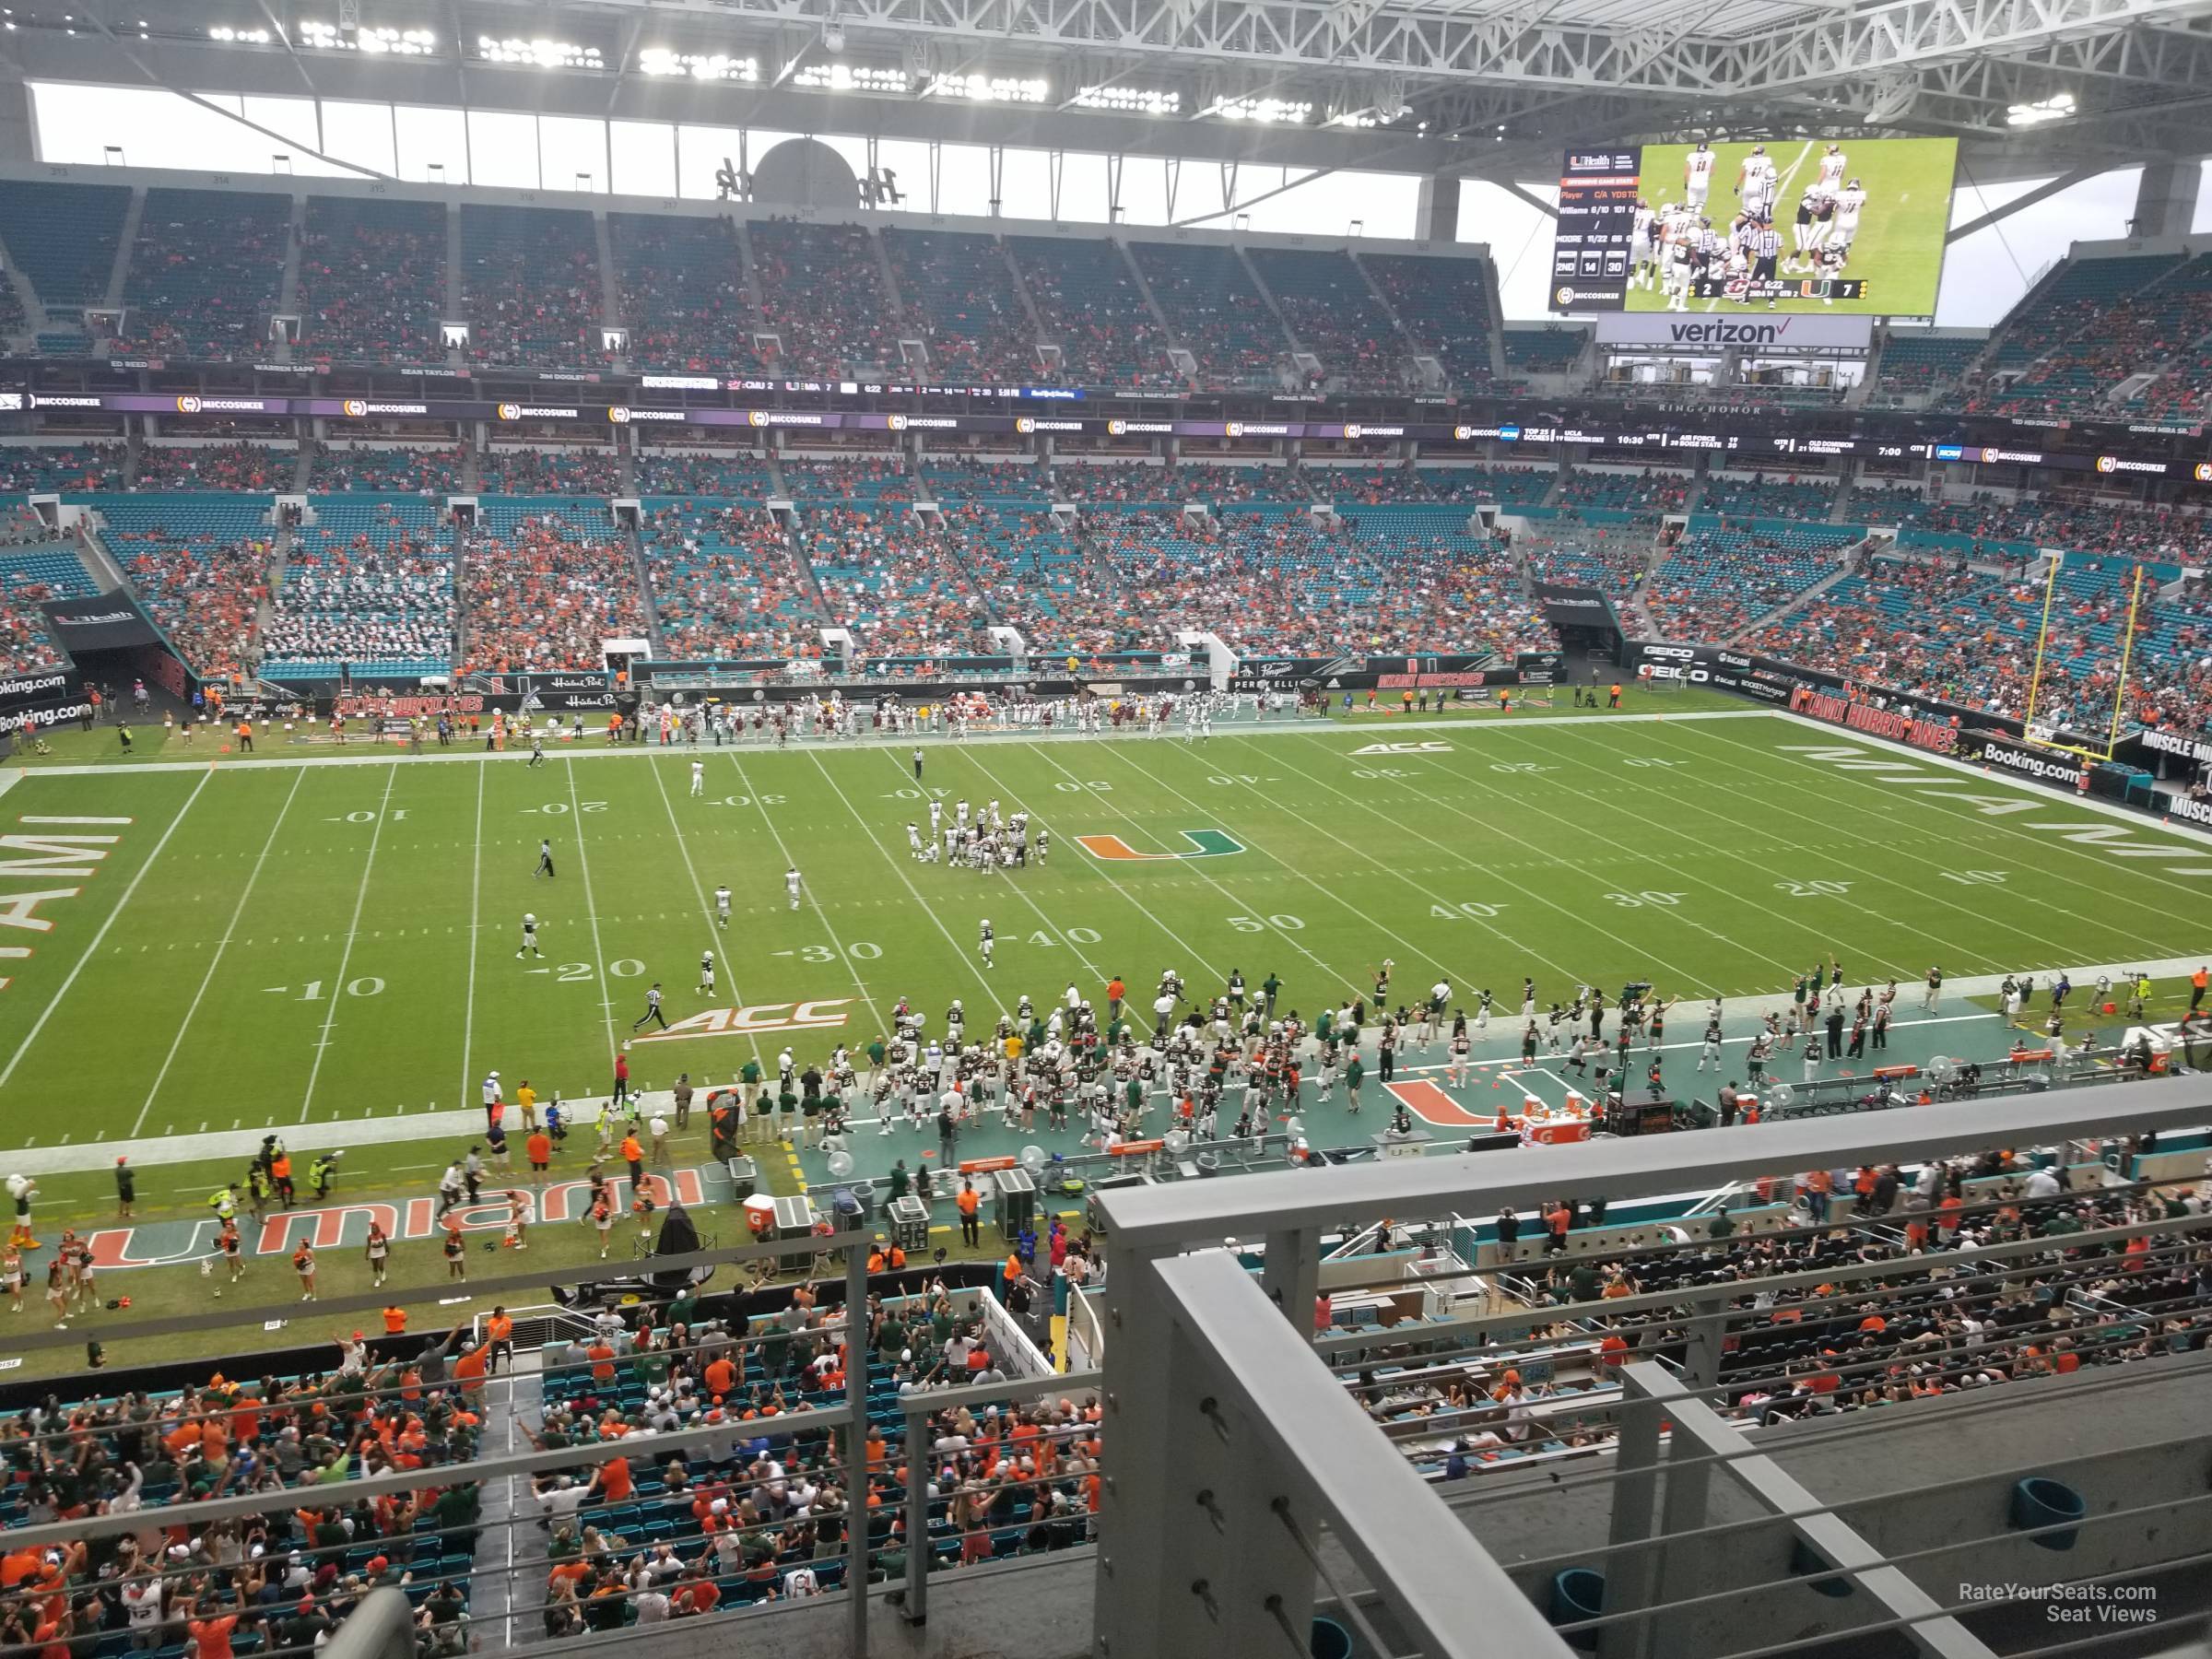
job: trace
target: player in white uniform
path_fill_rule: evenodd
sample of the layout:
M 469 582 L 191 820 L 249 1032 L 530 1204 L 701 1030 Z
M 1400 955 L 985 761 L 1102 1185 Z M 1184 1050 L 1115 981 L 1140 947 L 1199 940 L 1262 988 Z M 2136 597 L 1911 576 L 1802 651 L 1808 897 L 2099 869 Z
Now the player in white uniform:
M 787 870 L 785 883 L 789 902 L 789 908 L 793 911 L 798 910 L 800 905 L 800 897 L 801 877 L 794 865 Z
M 1665 288 L 1668 298 L 1666 309 L 1673 311 L 1687 311 L 1695 252 L 1688 232 L 1670 238 L 1665 271 Z
M 695 760 L 690 763 L 690 795 L 695 798 L 704 796 L 704 762 L 700 760 Z
M 1839 145 L 1830 143 L 1819 159 L 1817 185 L 1823 194 L 1836 194 L 1841 188 L 1846 174 L 1847 159 Z
M 979 951 L 983 966 L 987 969 L 994 967 L 994 929 L 988 919 L 982 919 L 980 924 L 979 942 Z
M 1744 210 L 1759 218 L 1768 217 L 1771 211 L 1777 182 L 1774 162 L 1763 145 L 1758 145 L 1744 160 L 1740 169 L 1736 190 Z
M 711 995 L 715 990 L 715 960 L 713 952 L 710 949 L 702 954 L 700 970 L 700 977 L 697 991 Z
M 1866 193 L 1858 178 L 1853 177 L 1836 195 L 1836 217 L 1828 240 L 1829 245 L 1847 254 L 1858 233 L 1861 214 L 1866 202 Z
M 1693 151 L 1687 157 L 1685 188 L 1687 205 L 1693 214 L 1702 209 L 1709 194 L 1717 159 L 1705 141 L 1700 141 Z
M 729 921 L 732 895 L 731 890 L 725 884 L 715 888 L 714 899 L 717 920 L 720 926 L 726 930 Z
M 526 953 L 542 959 L 542 952 L 537 942 L 536 933 L 538 924 L 534 913 L 525 912 L 521 924 L 521 945 L 515 954 L 518 959 Z
M 921 840 L 917 824 L 910 820 L 907 825 L 911 855 L 917 862 L 924 861 L 924 850 Z
M 1634 211 L 1631 238 L 1631 257 L 1632 266 L 1630 286 L 1649 288 L 1654 287 L 1658 253 L 1659 221 L 1647 202 L 1640 199 Z

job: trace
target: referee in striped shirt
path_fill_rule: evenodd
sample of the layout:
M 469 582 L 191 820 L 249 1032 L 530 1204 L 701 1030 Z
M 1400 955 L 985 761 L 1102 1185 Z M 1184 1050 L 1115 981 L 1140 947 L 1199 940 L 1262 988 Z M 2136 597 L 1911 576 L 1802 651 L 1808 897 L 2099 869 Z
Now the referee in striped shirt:
M 1782 249 L 1782 237 L 1769 218 L 1760 220 L 1752 239 L 1751 251 L 1753 258 L 1752 277 L 1755 292 L 1759 285 L 1772 284 L 1777 280 L 1777 264 Z M 1768 308 L 1775 310 L 1776 300 L 1770 296 Z

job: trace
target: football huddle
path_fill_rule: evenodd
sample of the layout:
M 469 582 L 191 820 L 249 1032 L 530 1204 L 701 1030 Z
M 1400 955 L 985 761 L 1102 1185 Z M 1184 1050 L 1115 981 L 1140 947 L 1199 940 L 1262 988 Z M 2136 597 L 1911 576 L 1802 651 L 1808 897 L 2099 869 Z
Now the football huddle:
M 1792 276 L 1817 279 L 1816 295 L 1832 306 L 1859 229 L 1867 195 L 1840 144 L 1825 145 L 1814 182 L 1799 194 L 1787 243 L 1775 220 L 1784 182 L 1766 145 L 1756 145 L 1742 161 L 1731 190 L 1734 210 L 1723 204 L 1718 225 L 1710 201 L 1719 160 L 1707 143 L 1700 142 L 1686 157 L 1681 201 L 1665 200 L 1654 210 L 1648 199 L 1638 200 L 1632 232 L 1630 288 L 1662 291 L 1669 311 L 1688 311 L 1692 298 L 1723 299 L 1747 305 L 1762 296 L 1774 310 L 1781 282 Z

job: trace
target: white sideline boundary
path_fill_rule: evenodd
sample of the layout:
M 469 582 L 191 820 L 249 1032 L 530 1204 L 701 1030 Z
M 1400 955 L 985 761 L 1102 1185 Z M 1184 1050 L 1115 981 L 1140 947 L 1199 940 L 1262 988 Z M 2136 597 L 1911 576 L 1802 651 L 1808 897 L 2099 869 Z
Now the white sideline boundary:
M 411 763 L 449 764 L 528 762 L 528 749 L 496 752 L 457 746 L 450 751 L 430 750 L 416 755 L 378 744 L 347 755 L 228 757 L 13 768 L 0 783 L 2 791 L 18 777 L 126 775 L 241 765 L 258 769 Z M 1568 724 L 1754 720 L 1774 717 L 1778 710 L 1750 709 L 1572 716 L 1511 716 L 1486 724 L 1476 714 L 1430 718 L 1380 717 L 1371 728 L 1309 719 L 1260 721 L 1217 728 L 1218 735 L 1260 736 L 1274 734 L 1372 733 L 1376 741 L 1404 730 L 1477 732 L 1488 724 L 1519 729 Z M 1181 744 L 1180 728 L 1155 735 L 1151 731 L 1081 733 L 1062 728 L 975 733 L 958 738 L 940 734 L 887 733 L 847 738 L 793 737 L 783 747 L 821 751 L 911 747 L 916 744 L 961 746 L 1069 741 Z M 549 758 L 613 759 L 662 754 L 705 758 L 716 753 L 768 755 L 780 751 L 773 744 L 672 745 L 629 743 L 614 746 L 587 739 L 588 744 L 548 752 Z
M 263 1136 L 274 1128 L 294 1152 L 480 1135 L 486 1124 L 481 1106 L 341 1121 L 328 1121 L 114 1141 L 95 1141 L 0 1152 L 0 1162 L 9 1171 L 36 1176 L 107 1169 L 119 1155 L 142 1167 L 250 1158 L 258 1149 Z M 2148 973 L 2156 981 L 2183 980 L 2212 950 L 2194 956 L 2112 964 L 2022 965 L 2046 990 L 2049 977 L 2064 967 L 2085 995 L 2101 972 L 2117 980 L 2129 970 Z M 1994 994 L 2004 974 L 1947 978 L 1938 1013 L 1894 1019 L 1893 1030 L 2000 1020 L 1995 1010 L 1940 1011 L 1952 1008 L 1952 999 Z M 1766 1010 L 1786 1007 L 1791 991 L 1784 985 L 1771 993 L 1724 999 L 1724 1019 L 1738 1027 L 1723 1040 L 1725 1047 L 1748 1043 Z M 1521 1068 L 1516 1016 L 1494 1016 L 1485 1052 L 1469 1060 L 1470 1068 Z M 593 1137 L 601 1095 L 562 1100 L 573 1137 Z M 641 1117 L 674 1112 L 672 1090 L 637 1090 Z M 1918 1009 L 1923 988 L 1918 982 L 1900 982 L 1898 1004 Z M 1397 1066 L 1399 1075 L 1418 1076 L 1446 1071 L 1446 1063 Z M 1697 1050 L 1701 1038 L 1660 1045 L 1666 1052 Z M 1695 1019 L 1707 1005 L 1692 997 L 1682 1004 Z M 853 1127 L 874 1127 L 879 1120 L 872 1116 L 849 1119 Z M 518 1119 L 509 1137 L 520 1133 Z

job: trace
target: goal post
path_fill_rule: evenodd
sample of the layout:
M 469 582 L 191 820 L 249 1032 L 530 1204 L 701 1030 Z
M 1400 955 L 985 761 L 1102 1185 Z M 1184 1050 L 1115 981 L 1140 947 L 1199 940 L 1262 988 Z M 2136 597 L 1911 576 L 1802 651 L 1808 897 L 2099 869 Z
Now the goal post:
M 2036 637 L 2036 647 L 2028 703 L 2022 721 L 2024 737 L 2030 744 L 2092 761 L 2109 761 L 2118 746 L 2125 715 L 2135 644 L 2142 611 L 2146 571 L 2140 560 L 2135 564 L 2132 582 L 2128 584 L 2112 701 L 2104 729 L 2101 747 L 2065 741 L 2061 723 L 2047 716 L 2039 722 L 2038 711 L 2042 700 L 2044 662 L 2050 643 L 2050 632 L 2057 580 L 2069 555 L 2056 550 L 2051 551 Z

